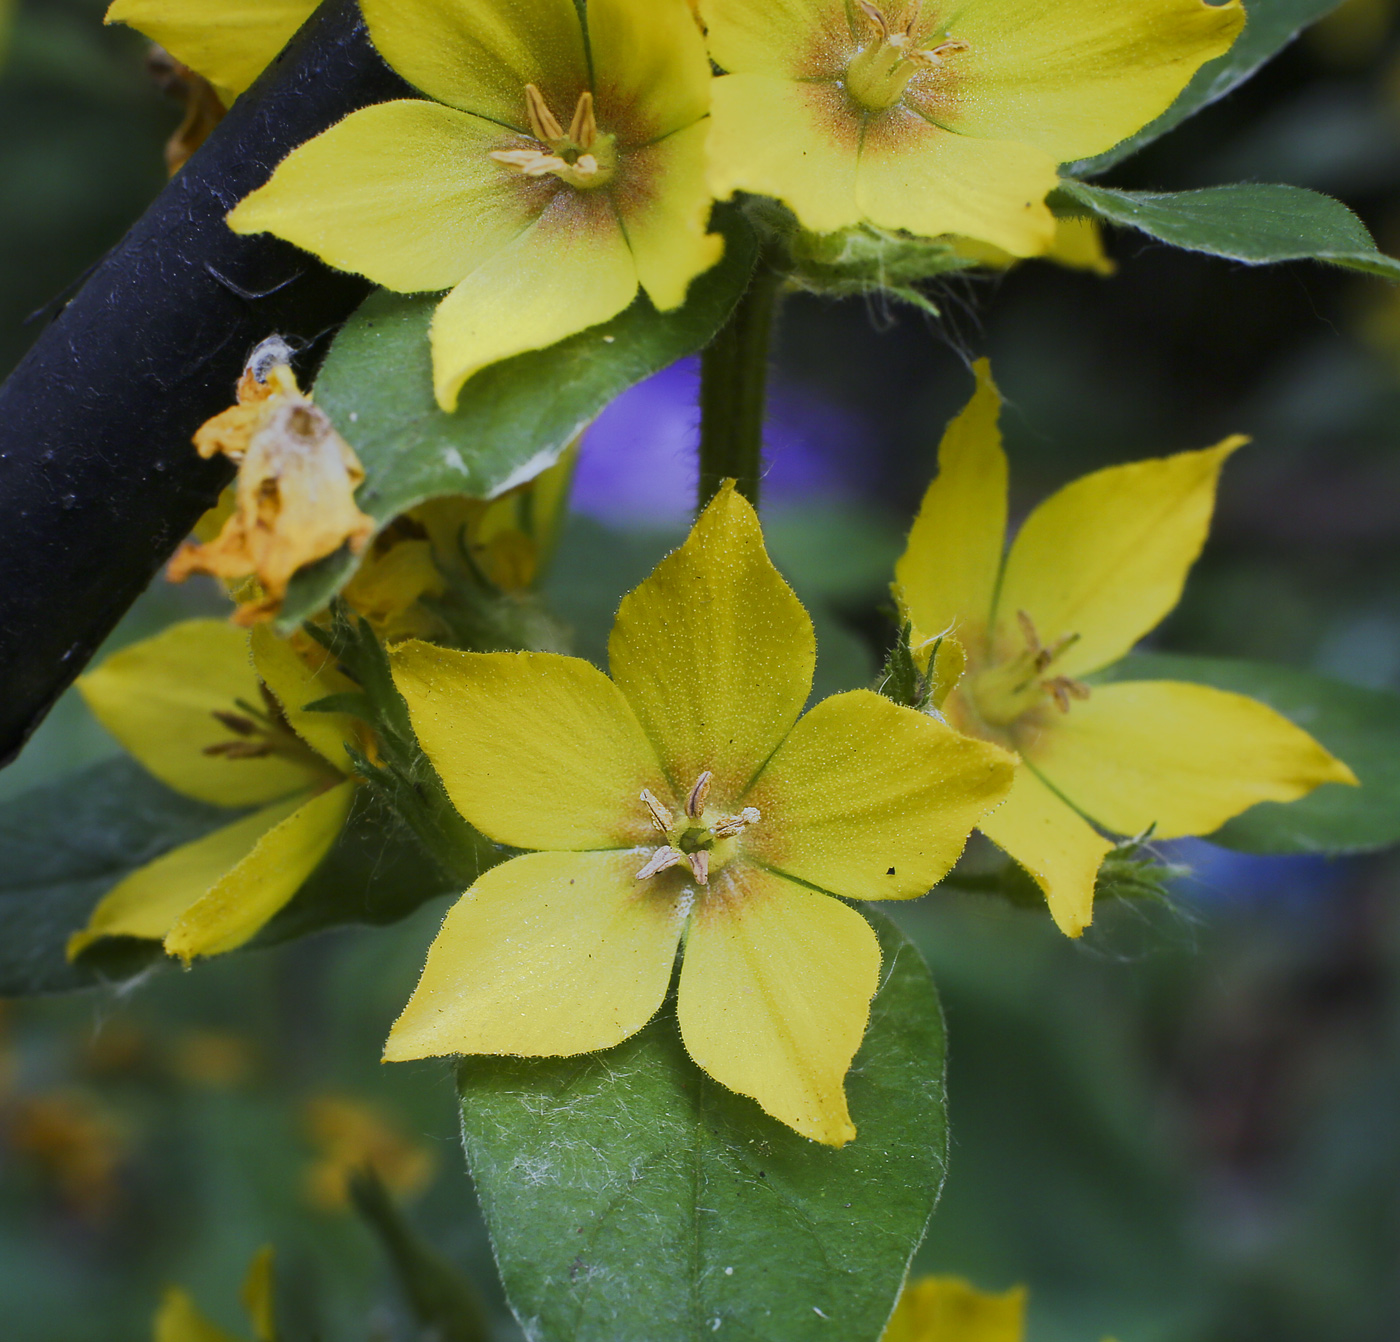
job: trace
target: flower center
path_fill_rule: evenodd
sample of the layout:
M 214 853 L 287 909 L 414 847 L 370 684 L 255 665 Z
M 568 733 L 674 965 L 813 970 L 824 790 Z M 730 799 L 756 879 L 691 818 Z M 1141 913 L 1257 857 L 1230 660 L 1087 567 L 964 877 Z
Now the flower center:
M 760 811 L 750 805 L 731 815 L 721 815 L 705 807 L 713 775 L 709 770 L 702 772 L 686 798 L 681 814 L 677 817 L 648 790 L 641 791 L 640 799 L 646 807 L 653 827 L 665 840 L 637 873 L 637 879 L 648 879 L 682 863 L 687 863 L 697 884 L 708 885 L 710 874 L 721 869 L 734 858 L 738 849 L 737 838 L 747 828 L 761 819 Z
M 538 148 L 489 152 L 489 157 L 512 168 L 524 176 L 534 178 L 552 174 L 575 188 L 592 189 L 605 185 L 614 175 L 617 165 L 615 136 L 598 131 L 592 93 L 585 90 L 579 98 L 567 132 L 552 112 L 537 86 L 527 83 L 525 90 L 529 120 Z
M 1065 634 L 1046 647 L 1042 642 L 1031 618 L 1025 611 L 1017 611 L 1017 618 L 1024 641 L 1024 647 L 1012 656 L 975 676 L 968 687 L 968 692 L 977 713 L 986 723 L 998 727 L 1007 726 L 1050 697 L 1062 713 L 1068 713 L 1072 700 L 1088 700 L 1092 690 L 1082 682 L 1064 675 L 1046 675 L 1057 658 L 1080 639 L 1078 634 Z
M 893 27 L 880 9 L 867 0 L 857 0 L 857 6 L 872 25 L 873 33 L 852 59 L 847 69 L 846 86 L 852 98 L 869 111 L 885 111 L 899 102 L 910 80 L 921 71 L 940 68 L 948 55 L 969 49 L 969 44 L 961 38 L 947 38 L 932 48 L 918 48 L 914 42 L 913 34 L 918 9 L 901 30 Z

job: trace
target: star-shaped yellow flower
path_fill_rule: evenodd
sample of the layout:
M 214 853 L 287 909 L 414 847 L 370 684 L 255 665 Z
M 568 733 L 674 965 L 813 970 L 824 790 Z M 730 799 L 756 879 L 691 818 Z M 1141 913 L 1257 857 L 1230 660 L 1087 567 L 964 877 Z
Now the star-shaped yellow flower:
M 1245 23 L 1240 0 L 1220 5 L 1191 0 L 838 0 L 700 0 L 712 56 L 727 73 L 714 84 L 710 182 L 721 199 L 739 189 L 784 200 L 809 230 L 825 234 L 863 222 L 928 237 L 962 233 L 1023 257 L 1043 252 L 1053 239 L 1054 223 L 1044 199 L 1057 182 L 1057 165 L 1106 150 L 1164 112 L 1201 64 L 1226 51 Z
M 811 686 L 816 651 L 811 620 L 766 555 L 756 513 L 729 482 L 706 509 L 687 541 L 621 604 L 609 646 L 612 680 L 583 660 L 548 654 L 478 654 L 407 643 L 391 659 L 418 736 L 461 814 L 496 842 L 533 851 L 487 871 L 447 915 L 415 993 L 394 1027 L 384 1056 L 397 1060 L 449 1054 L 569 1055 L 609 1048 L 641 1029 L 663 1003 L 679 945 L 684 947 L 678 994 L 679 1027 L 690 1055 L 708 1074 L 809 1138 L 839 1146 L 854 1136 L 842 1082 L 864 1032 L 881 960 L 874 931 L 843 899 L 908 899 L 924 894 L 957 860 L 971 828 L 1006 792 L 1013 769 L 1009 755 L 865 690 L 835 695 L 801 716 Z
M 167 952 L 185 961 L 234 949 L 250 940 L 291 898 L 326 856 L 348 817 L 356 786 L 343 742 L 357 739 L 352 721 L 338 715 L 303 711 L 305 704 L 352 687 L 329 666 L 314 673 L 290 645 L 261 627 L 250 635 L 218 620 L 194 620 L 118 652 L 77 682 L 93 714 L 146 769 L 175 791 L 204 802 L 234 808 L 258 807 L 250 814 L 165 854 L 125 878 L 95 907 L 87 927 L 69 939 L 70 959 L 101 937 L 124 936 L 162 941 Z
M 1254 699 L 1191 683 L 1138 681 L 1089 686 L 1082 678 L 1120 659 L 1175 606 L 1208 532 L 1219 471 L 1242 437 L 1208 449 L 1101 470 L 1064 487 L 1032 511 L 1007 555 L 1007 466 L 998 428 L 1000 397 L 982 361 L 974 399 L 949 429 L 940 447 L 938 476 L 929 488 L 896 571 L 894 592 L 918 648 L 930 649 L 945 634 L 934 676 L 956 681 L 941 710 L 958 729 L 1017 751 L 1022 759 L 1010 797 L 978 827 L 1036 879 L 1061 930 L 1074 937 L 1091 921 L 1095 876 L 1111 844 L 1098 830 L 1131 837 L 1151 829 L 1158 838 L 1208 834 L 1258 801 L 1295 801 L 1326 781 L 1356 785 L 1354 773 L 1305 732 Z
M 239 233 L 271 232 L 398 293 L 451 291 L 437 310 L 431 333 L 437 399 L 446 410 L 454 407 L 462 384 L 482 367 L 606 321 L 632 303 L 640 286 L 661 311 L 681 306 L 691 280 L 719 260 L 723 239 L 706 231 L 711 201 L 704 179 L 704 144 L 711 78 L 704 45 L 685 0 L 591 0 L 577 7 L 573 0 L 365 0 L 362 6 L 375 45 L 397 72 L 436 101 L 398 100 L 359 111 L 289 155 L 268 183 L 235 208 L 228 222 Z

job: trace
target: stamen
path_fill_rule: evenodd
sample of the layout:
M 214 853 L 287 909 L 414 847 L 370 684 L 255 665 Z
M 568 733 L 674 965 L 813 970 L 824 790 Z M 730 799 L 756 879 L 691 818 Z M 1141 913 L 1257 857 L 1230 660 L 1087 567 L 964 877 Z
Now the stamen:
M 712 827 L 712 832 L 716 838 L 724 838 L 733 837 L 761 819 L 761 814 L 757 808 L 750 806 L 742 809 L 738 814 L 720 821 Z
M 539 88 L 532 83 L 526 83 L 525 90 L 529 119 L 536 139 L 546 142 L 560 141 L 565 138 L 563 128 L 550 110 Z
M 646 879 L 658 874 L 686 860 L 686 855 L 674 848 L 666 846 L 657 849 L 651 858 L 637 874 L 635 879 Z
M 506 151 L 488 151 L 488 157 L 518 169 L 525 176 L 534 178 L 569 169 L 570 165 L 562 158 L 536 150 L 510 150 Z
M 888 23 L 883 14 L 870 0 L 857 0 L 857 6 L 862 12 L 878 29 L 882 40 L 889 41 L 891 37 L 891 33 Z
M 693 819 L 700 816 L 709 793 L 713 776 L 711 771 L 706 770 L 699 775 L 685 803 L 686 815 Z
M 673 818 L 669 810 L 648 789 L 643 789 L 639 798 L 644 802 L 651 816 L 654 826 L 663 835 L 669 833 L 673 823 Z
M 702 886 L 708 886 L 708 878 L 710 854 L 708 850 L 701 849 L 689 854 L 689 862 L 694 876 L 697 883 Z
M 256 733 L 258 729 L 257 724 L 249 718 L 230 712 L 218 710 L 214 710 L 210 713 L 218 722 L 229 730 L 240 736 L 250 736 Z
M 584 91 L 579 98 L 568 134 L 568 138 L 581 149 L 590 149 L 596 141 L 598 130 L 594 109 L 593 96 L 590 91 Z
M 1088 700 L 1092 693 L 1091 687 L 1082 682 L 1069 677 L 1057 677 L 1044 682 L 1044 687 L 1052 696 L 1059 710 L 1066 715 L 1070 711 L 1071 699 L 1082 701 Z
M 911 58 L 928 65 L 936 67 L 942 63 L 942 58 L 946 55 L 970 49 L 970 45 L 966 40 L 959 38 L 950 38 L 934 48 L 914 51 L 910 53 Z
M 1043 650 L 1036 627 L 1030 615 L 1025 610 L 1017 610 L 1016 615 L 1029 651 L 1037 655 Z
M 202 752 L 205 756 L 223 757 L 229 759 L 249 759 L 262 758 L 272 754 L 274 749 L 271 742 L 229 741 L 206 746 Z

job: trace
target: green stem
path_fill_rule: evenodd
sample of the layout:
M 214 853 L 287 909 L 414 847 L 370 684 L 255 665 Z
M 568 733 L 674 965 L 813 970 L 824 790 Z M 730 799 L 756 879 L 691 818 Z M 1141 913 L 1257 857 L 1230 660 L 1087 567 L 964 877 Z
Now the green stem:
M 756 275 L 725 326 L 702 354 L 700 399 L 701 417 L 699 490 L 698 507 L 703 509 L 727 478 L 735 479 L 740 493 L 758 506 L 770 342 L 783 276 L 760 260 Z

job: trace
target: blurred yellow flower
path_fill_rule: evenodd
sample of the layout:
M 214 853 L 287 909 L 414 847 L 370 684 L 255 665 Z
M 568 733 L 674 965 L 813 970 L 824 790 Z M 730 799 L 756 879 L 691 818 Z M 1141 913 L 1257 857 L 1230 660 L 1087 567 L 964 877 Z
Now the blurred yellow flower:
M 385 1053 L 389 1061 L 448 1054 L 570 1055 L 611 1047 L 641 1029 L 661 1006 L 683 941 L 677 1009 L 689 1055 L 710 1075 L 812 1140 L 838 1146 L 854 1137 L 843 1079 L 863 1036 L 881 962 L 875 932 L 843 899 L 907 899 L 923 895 L 956 862 L 973 824 L 1003 797 L 1013 775 L 1010 756 L 865 690 L 835 695 L 801 716 L 812 683 L 815 649 L 811 620 L 767 557 L 757 516 L 729 481 L 702 515 L 686 543 L 621 603 L 610 644 L 611 680 L 584 660 L 541 653 L 479 654 L 406 643 L 391 658 L 416 730 L 459 812 L 496 842 L 535 851 L 487 871 L 449 913 L 431 950 L 418 988 L 393 1028 Z
M 342 715 L 303 711 L 307 703 L 354 687 L 329 665 L 313 672 L 289 645 L 261 627 L 250 635 L 217 620 L 187 621 L 114 654 L 77 684 L 93 714 L 144 767 L 175 791 L 211 804 L 257 810 L 204 837 L 176 848 L 129 875 L 97 904 L 86 928 L 69 938 L 70 959 L 101 937 L 122 936 L 161 940 L 167 952 L 184 960 L 231 950 L 245 943 L 287 903 L 328 853 L 348 817 L 356 786 L 344 743 L 359 741 L 358 724 Z
M 223 1330 L 200 1313 L 189 1295 L 179 1288 L 171 1287 L 166 1292 L 154 1321 L 153 1342 L 243 1342 L 240 1338 Z M 254 1342 L 276 1342 L 277 1335 L 274 1304 L 273 1253 L 271 1246 L 266 1246 L 255 1255 L 241 1291 L 241 1301 L 252 1325 Z
M 338 1211 L 349 1207 L 348 1180 L 357 1171 L 372 1170 L 389 1191 L 408 1198 L 428 1187 L 436 1170 L 434 1153 L 424 1144 L 408 1140 L 380 1109 L 364 1102 L 340 1096 L 320 1096 L 309 1101 L 304 1109 L 308 1134 L 321 1155 L 306 1173 L 307 1198 L 321 1210 Z
M 1157 838 L 1207 834 L 1257 802 L 1296 800 L 1326 781 L 1356 784 L 1354 773 L 1301 729 L 1256 700 L 1201 685 L 1166 681 L 1131 681 L 1091 687 L 1080 679 L 1119 660 L 1175 606 L 1208 532 L 1219 471 L 1245 439 L 1234 437 L 1214 448 L 1102 470 L 1071 483 L 1032 511 L 1007 555 L 1007 465 L 998 427 L 1001 400 L 985 361 L 977 364 L 978 392 L 942 440 L 938 468 L 896 569 L 894 595 L 924 657 L 942 640 L 934 673 L 947 681 L 941 713 L 960 730 L 1018 752 L 1021 760 L 1008 801 L 978 827 L 1036 879 L 1061 930 L 1076 937 L 1091 920 L 1095 875 L 1111 844 L 1098 830 L 1132 837 L 1152 829 Z
M 462 384 L 480 368 L 606 321 L 631 304 L 640 286 L 661 311 L 681 306 L 691 280 L 720 259 L 723 239 L 706 231 L 711 201 L 704 179 L 704 142 L 711 80 L 703 41 L 685 0 L 454 0 L 363 0 L 372 39 L 389 64 L 433 101 L 398 100 L 361 110 L 289 155 L 270 181 L 231 212 L 229 223 L 239 233 L 271 232 L 398 293 L 451 291 L 437 309 L 431 333 L 436 395 L 444 409 L 454 408 Z
M 927 1276 L 907 1283 L 880 1342 L 1023 1342 L 1025 1331 L 1026 1290 L 1021 1286 L 999 1295 L 980 1293 L 962 1278 Z
M 170 560 L 167 577 L 177 583 L 198 572 L 233 582 L 256 577 L 258 592 L 241 603 L 233 619 L 244 626 L 271 619 L 280 611 L 290 578 L 301 568 L 348 545 L 353 553 L 362 552 L 374 533 L 374 523 L 354 503 L 354 491 L 365 477 L 357 457 L 328 419 L 298 388 L 293 372 L 285 362 L 266 363 L 256 352 L 237 388 L 238 404 L 209 421 L 195 434 L 194 445 L 202 458 L 223 454 L 239 465 L 232 507 L 219 535 L 206 543 L 187 541 Z M 259 348 L 274 346 L 274 359 L 286 349 L 276 340 Z
M 6 1124 L 7 1144 L 12 1151 L 36 1165 L 70 1209 L 85 1220 L 99 1222 L 113 1209 L 120 1193 L 118 1175 L 129 1148 L 127 1137 L 115 1119 L 89 1093 L 73 1090 L 60 1090 L 19 1097 L 11 1103 Z
M 829 233 L 864 222 L 927 237 L 956 234 L 993 244 L 1018 257 L 1041 253 L 1051 244 L 1055 226 L 1044 199 L 1057 183 L 1057 164 L 1100 153 L 1165 111 L 1200 65 L 1227 50 L 1245 23 L 1240 0 L 1218 5 L 1195 0 L 972 0 L 953 6 L 929 0 L 700 0 L 711 54 L 725 75 L 715 82 L 709 155 L 711 188 L 722 199 L 740 190 L 782 199 L 812 232 Z

